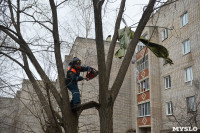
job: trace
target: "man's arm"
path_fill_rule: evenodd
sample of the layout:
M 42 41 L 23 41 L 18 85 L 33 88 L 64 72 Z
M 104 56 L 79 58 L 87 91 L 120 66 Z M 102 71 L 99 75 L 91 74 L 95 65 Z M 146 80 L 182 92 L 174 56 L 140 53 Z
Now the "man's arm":
M 73 82 L 75 82 L 83 80 L 83 77 L 81 76 L 76 75 L 74 72 L 70 71 L 68 71 L 67 74 L 67 78 Z
M 84 67 L 86 66 L 81 66 L 81 72 L 85 72 L 89 70 L 91 68 L 88 66 Z

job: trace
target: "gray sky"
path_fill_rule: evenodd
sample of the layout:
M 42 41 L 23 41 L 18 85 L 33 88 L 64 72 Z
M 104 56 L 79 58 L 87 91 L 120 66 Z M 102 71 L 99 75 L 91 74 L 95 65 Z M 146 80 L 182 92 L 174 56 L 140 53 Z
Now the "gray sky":
M 60 8 L 60 10 L 58 10 L 59 17 L 60 19 L 60 24 L 64 25 L 65 28 L 73 34 L 77 34 L 75 35 L 78 36 L 85 37 L 85 29 L 83 20 L 81 16 L 82 13 L 80 9 L 73 6 L 73 4 L 66 3 L 66 4 L 65 8 Z M 106 5 L 106 10 L 103 10 L 102 13 L 103 21 L 103 25 L 104 39 L 106 39 L 107 35 L 112 35 L 114 31 L 114 25 L 117 15 L 117 13 L 119 10 L 121 0 L 111 0 L 111 1 L 107 3 L 105 1 L 104 5 Z M 127 0 L 126 3 L 124 15 L 124 18 L 127 23 L 128 26 L 131 26 L 133 24 L 138 22 L 143 12 L 143 7 L 147 4 L 149 0 Z M 95 37 L 94 32 L 94 24 L 93 22 L 92 30 L 88 37 L 90 38 L 94 38 Z M 93 21 L 93 13 L 91 16 L 91 21 Z M 125 26 L 122 22 L 121 24 L 121 28 Z M 79 24 L 77 24 L 77 19 L 79 19 Z M 90 1 L 92 0 L 88 0 Z

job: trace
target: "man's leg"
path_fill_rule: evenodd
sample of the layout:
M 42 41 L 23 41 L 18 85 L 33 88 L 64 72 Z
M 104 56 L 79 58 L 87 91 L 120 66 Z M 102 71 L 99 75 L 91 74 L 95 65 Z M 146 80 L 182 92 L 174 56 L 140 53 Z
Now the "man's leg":
M 74 104 L 78 104 L 81 103 L 80 98 L 80 93 L 77 85 L 75 89 L 74 87 L 74 90 L 72 94 L 73 99 L 72 97 L 72 99 Z
M 72 102 L 73 106 L 81 103 L 80 97 L 80 93 L 77 85 L 75 85 L 71 88 L 70 86 L 70 90 L 72 94 L 72 99 L 71 104 Z M 72 90 L 72 88 L 73 88 L 73 89 Z

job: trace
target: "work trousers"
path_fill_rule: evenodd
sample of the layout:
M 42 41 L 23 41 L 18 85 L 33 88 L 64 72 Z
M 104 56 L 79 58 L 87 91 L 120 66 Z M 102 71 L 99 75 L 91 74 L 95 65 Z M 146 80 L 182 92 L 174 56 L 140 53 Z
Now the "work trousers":
M 69 85 L 67 86 L 69 89 L 72 95 L 72 99 L 70 103 L 72 107 L 77 104 L 80 103 L 81 103 L 80 96 L 80 94 L 77 83 L 69 83 Z

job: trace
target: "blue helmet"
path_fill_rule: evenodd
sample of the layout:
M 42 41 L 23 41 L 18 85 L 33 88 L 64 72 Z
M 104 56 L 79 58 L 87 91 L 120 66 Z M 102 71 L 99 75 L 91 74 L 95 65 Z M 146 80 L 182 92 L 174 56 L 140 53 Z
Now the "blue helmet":
M 69 64 L 69 66 L 81 65 L 81 60 L 79 58 L 75 57 L 73 59 Z

